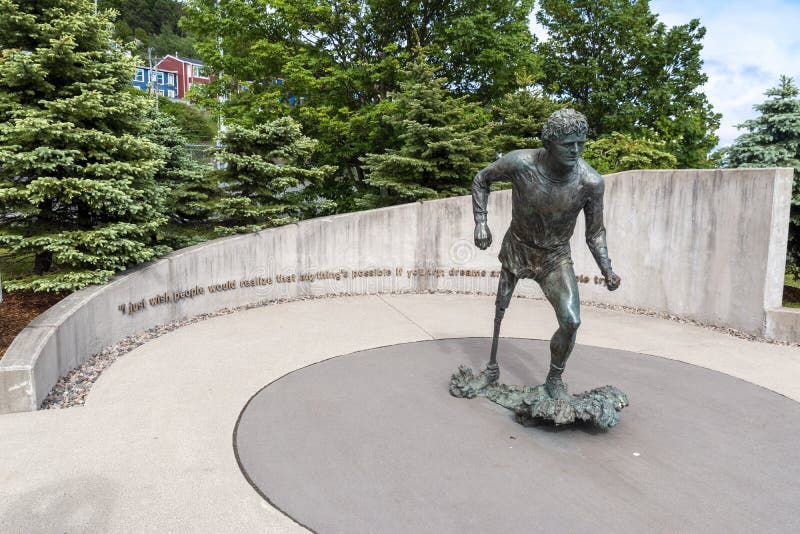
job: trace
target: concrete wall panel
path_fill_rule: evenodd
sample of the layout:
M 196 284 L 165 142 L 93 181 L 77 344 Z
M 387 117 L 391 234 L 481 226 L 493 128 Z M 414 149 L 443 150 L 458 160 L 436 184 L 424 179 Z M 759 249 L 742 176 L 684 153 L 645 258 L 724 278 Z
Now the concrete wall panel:
M 800 309 L 792 308 L 782 308 L 780 309 L 773 309 L 767 310 L 767 317 L 766 334 L 769 338 L 781 341 L 796 342 L 800 339 Z
M 676 314 L 715 324 L 726 325 L 752 333 L 764 333 L 766 298 L 772 307 L 780 305 L 788 226 L 788 200 L 791 189 L 791 169 L 736 169 L 732 170 L 678 170 L 627 172 L 607 177 L 605 218 L 610 252 L 614 267 L 624 279 L 618 292 L 610 293 L 595 284 L 581 285 L 582 299 L 647 308 Z M 572 241 L 576 272 L 589 274 L 598 272 L 583 240 L 584 224 L 580 221 Z

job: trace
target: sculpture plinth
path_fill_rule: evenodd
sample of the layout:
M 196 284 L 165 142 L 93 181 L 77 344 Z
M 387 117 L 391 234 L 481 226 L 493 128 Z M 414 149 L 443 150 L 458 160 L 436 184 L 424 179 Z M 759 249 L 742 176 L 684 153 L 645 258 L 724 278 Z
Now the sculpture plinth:
M 526 426 L 532 426 L 542 422 L 550 422 L 556 425 L 570 424 L 579 421 L 588 422 L 602 429 L 607 429 L 616 425 L 619 420 L 619 412 L 629 404 L 626 394 L 614 386 L 607 385 L 576 395 L 571 395 L 569 400 L 551 398 L 544 385 L 532 386 L 507 385 L 489 381 L 484 370 L 476 376 L 470 368 L 462 365 L 450 380 L 450 392 L 454 397 L 465 398 L 484 397 L 506 408 L 515 412 L 517 421 Z

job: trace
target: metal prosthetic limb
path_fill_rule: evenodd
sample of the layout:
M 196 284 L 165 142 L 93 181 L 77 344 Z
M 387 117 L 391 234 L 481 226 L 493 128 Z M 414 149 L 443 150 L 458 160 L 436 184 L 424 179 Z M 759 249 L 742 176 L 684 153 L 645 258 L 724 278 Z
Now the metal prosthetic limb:
M 493 337 L 490 358 L 486 368 L 486 376 L 490 384 L 497 381 L 499 377 L 499 365 L 497 362 L 497 352 L 501 325 L 505 312 L 509 305 L 517 282 L 517 277 L 509 271 L 502 269 L 497 291 L 496 306 Z

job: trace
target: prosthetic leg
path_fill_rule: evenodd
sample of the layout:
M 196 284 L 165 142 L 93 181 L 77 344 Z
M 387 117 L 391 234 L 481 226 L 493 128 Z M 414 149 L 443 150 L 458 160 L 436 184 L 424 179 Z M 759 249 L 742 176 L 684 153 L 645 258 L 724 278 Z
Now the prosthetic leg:
M 489 383 L 496 383 L 499 377 L 499 365 L 497 362 L 497 351 L 501 324 L 506 310 L 509 306 L 512 295 L 518 280 L 517 276 L 504 268 L 501 272 L 497 291 L 493 338 L 490 355 L 490 359 L 487 365 L 485 373 Z

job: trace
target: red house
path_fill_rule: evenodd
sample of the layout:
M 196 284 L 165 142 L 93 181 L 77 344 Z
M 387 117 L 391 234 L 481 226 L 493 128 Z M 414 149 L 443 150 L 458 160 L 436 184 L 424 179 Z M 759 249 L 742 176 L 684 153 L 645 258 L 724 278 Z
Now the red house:
M 177 98 L 183 99 L 185 94 L 193 84 L 202 84 L 209 83 L 212 78 L 203 73 L 203 61 L 181 57 L 176 54 L 166 56 L 158 63 L 157 68 L 160 70 L 177 71 Z

